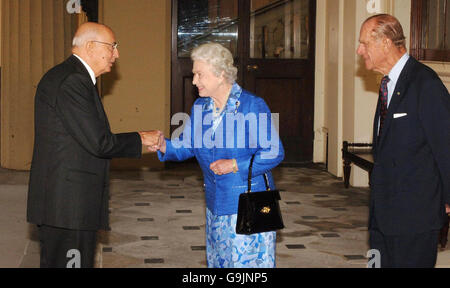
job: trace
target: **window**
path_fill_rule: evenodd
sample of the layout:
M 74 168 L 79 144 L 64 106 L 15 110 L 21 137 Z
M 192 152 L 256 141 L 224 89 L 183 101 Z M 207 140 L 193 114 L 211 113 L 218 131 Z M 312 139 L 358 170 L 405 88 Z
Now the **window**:
M 450 62 L 450 0 L 412 0 L 411 29 L 411 45 L 410 54 L 419 60 Z
M 178 26 L 177 35 L 178 57 L 185 57 L 189 58 L 191 52 L 194 47 L 207 42 L 214 42 L 219 43 L 228 48 L 235 57 L 237 54 L 238 30 L 238 0 L 198 0 L 194 1 L 190 0 L 178 0 Z

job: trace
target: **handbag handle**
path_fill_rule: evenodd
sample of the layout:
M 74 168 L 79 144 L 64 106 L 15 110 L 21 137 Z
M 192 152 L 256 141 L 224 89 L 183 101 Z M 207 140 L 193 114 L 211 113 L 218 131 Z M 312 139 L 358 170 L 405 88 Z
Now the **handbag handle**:
M 253 154 L 250 162 L 248 178 L 248 188 L 247 193 L 251 193 L 251 184 L 253 160 L 254 160 L 255 154 Z M 264 180 L 267 192 L 271 190 L 269 184 L 267 173 L 264 173 Z

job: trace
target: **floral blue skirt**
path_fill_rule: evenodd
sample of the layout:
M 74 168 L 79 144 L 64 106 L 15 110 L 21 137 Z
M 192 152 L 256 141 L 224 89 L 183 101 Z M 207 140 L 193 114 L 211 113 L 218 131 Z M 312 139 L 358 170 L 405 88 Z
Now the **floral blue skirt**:
M 217 216 L 211 213 L 209 209 L 206 209 L 206 244 L 207 264 L 209 268 L 275 268 L 275 262 L 276 232 L 269 232 L 247 235 L 236 234 L 235 229 L 237 218 L 237 214 L 221 216 Z

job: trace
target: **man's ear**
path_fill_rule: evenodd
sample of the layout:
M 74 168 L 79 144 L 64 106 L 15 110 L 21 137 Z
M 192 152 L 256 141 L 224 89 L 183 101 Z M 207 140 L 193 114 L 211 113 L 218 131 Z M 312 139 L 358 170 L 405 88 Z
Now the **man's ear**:
M 383 40 L 383 44 L 386 49 L 390 49 L 391 48 L 393 43 L 392 40 L 386 37 Z
M 84 44 L 85 46 L 85 50 L 89 56 L 92 56 L 94 48 L 94 43 L 92 41 L 88 41 Z

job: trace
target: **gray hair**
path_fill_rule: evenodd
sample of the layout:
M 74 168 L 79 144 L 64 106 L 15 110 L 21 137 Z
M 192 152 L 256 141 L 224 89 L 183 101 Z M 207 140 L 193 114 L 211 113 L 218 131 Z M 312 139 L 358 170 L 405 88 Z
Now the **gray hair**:
M 81 47 L 87 42 L 92 41 L 96 39 L 98 35 L 98 31 L 96 30 L 90 30 L 75 36 L 72 41 L 72 46 L 75 47 Z
M 94 41 L 106 31 L 110 31 L 112 34 L 112 29 L 109 27 L 103 24 L 95 23 L 91 22 L 87 22 L 78 27 L 78 28 L 72 41 L 72 47 L 81 47 L 87 43 L 85 42 Z
M 406 48 L 406 38 L 404 34 L 402 26 L 398 20 L 398 19 L 391 15 L 387 14 L 379 14 L 370 17 L 365 20 L 364 24 L 370 21 L 375 21 L 375 26 L 372 32 L 372 36 L 376 39 L 380 39 L 386 37 L 392 41 L 396 47 Z
M 191 53 L 191 58 L 193 62 L 198 60 L 203 61 L 209 64 L 213 67 L 214 72 L 216 76 L 220 76 L 223 71 L 225 80 L 231 84 L 232 84 L 236 81 L 237 77 L 237 68 L 233 65 L 234 61 L 232 53 L 226 48 L 219 44 L 215 43 L 207 43 L 199 46 L 193 49 Z

